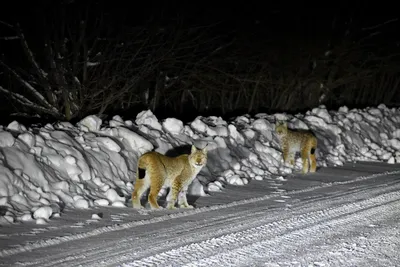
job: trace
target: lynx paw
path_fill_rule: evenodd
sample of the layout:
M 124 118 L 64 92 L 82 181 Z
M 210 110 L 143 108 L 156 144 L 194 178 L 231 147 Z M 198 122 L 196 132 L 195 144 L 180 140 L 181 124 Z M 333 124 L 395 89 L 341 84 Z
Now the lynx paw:
M 194 207 L 192 205 L 186 204 L 181 204 L 180 207 L 181 208 L 193 209 Z
M 140 205 L 136 204 L 133 204 L 133 208 L 136 209 L 144 209 L 144 207 L 139 204 Z

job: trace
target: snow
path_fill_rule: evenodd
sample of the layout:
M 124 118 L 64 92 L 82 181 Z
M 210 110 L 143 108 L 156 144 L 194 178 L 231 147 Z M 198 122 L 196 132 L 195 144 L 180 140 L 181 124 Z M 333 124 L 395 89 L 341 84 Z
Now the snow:
M 310 129 L 316 134 L 318 140 L 317 159 L 318 173 L 322 170 L 363 161 L 397 165 L 400 161 L 400 108 L 389 108 L 382 104 L 377 107 L 358 109 L 340 108 L 336 111 L 328 110 L 322 105 L 303 114 L 258 114 L 253 117 L 248 115 L 239 116 L 226 121 L 217 116 L 204 117 L 200 116 L 186 124 L 175 118 L 168 118 L 160 122 L 149 109 L 139 113 L 134 121 L 124 119 L 117 115 L 106 122 L 93 114 L 73 125 L 67 122 L 58 122 L 53 124 L 25 126 L 16 121 L 0 128 L 0 224 L 11 228 L 23 224 L 50 225 L 57 220 L 66 220 L 63 214 L 70 210 L 89 212 L 92 221 L 104 220 L 95 210 L 107 209 L 128 210 L 132 212 L 130 196 L 134 186 L 137 159 L 145 152 L 153 150 L 163 153 L 188 153 L 191 143 L 201 148 L 208 145 L 208 162 L 188 189 L 190 195 L 199 199 L 209 198 L 214 194 L 224 194 L 227 187 L 234 186 L 245 188 L 255 183 L 266 183 L 278 193 L 281 185 L 290 182 L 293 175 L 300 175 L 302 161 L 297 158 L 295 167 L 284 164 L 278 139 L 274 132 L 276 121 L 287 120 L 289 128 Z M 134 214 L 146 216 L 152 211 L 144 210 Z M 165 198 L 167 191 L 162 189 L 160 196 Z M 285 194 L 282 199 L 276 199 L 276 203 L 285 202 Z M 304 177 L 314 177 L 310 173 Z M 310 178 L 309 185 L 315 182 Z
M 209 163 L 198 176 L 198 181 L 191 186 L 190 192 L 204 196 L 209 191 L 215 192 L 223 189 L 223 183 L 238 185 L 245 185 L 251 180 L 260 180 L 284 176 L 299 170 L 301 162 L 298 158 L 296 168 L 283 164 L 281 151 L 274 130 L 276 120 L 287 120 L 289 127 L 300 129 L 310 129 L 317 135 L 319 144 L 317 152 L 319 166 L 340 166 L 346 162 L 365 161 L 379 161 L 393 164 L 400 162 L 400 111 L 381 105 L 376 108 L 356 109 L 341 108 L 337 111 L 328 111 L 323 105 L 304 114 L 258 114 L 253 118 L 247 115 L 237 117 L 228 122 L 219 117 L 197 117 L 193 122 L 186 124 L 175 118 L 169 118 L 159 122 L 149 109 L 138 114 L 135 121 L 125 121 L 119 116 L 114 116 L 108 123 L 93 115 L 84 118 L 74 126 L 69 123 L 61 122 L 51 125 L 27 128 L 15 121 L 11 123 L 0 132 L 1 160 L 1 197 L 7 197 L 8 214 L 15 222 L 26 221 L 28 214 L 45 205 L 53 210 L 45 219 L 49 219 L 52 212 L 59 212 L 61 207 L 68 206 L 84 209 L 95 206 L 125 206 L 133 187 L 136 163 L 139 156 L 148 151 L 154 150 L 164 153 L 171 149 L 193 143 L 199 146 L 209 145 Z

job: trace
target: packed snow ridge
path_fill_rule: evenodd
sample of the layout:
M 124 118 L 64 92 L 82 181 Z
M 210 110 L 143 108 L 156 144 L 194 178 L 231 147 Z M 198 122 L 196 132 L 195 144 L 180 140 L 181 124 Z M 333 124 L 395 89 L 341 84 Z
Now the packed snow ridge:
M 246 185 L 251 179 L 283 179 L 288 174 L 299 171 L 301 167 L 301 159 L 297 160 L 294 168 L 283 163 L 279 142 L 274 132 L 276 120 L 287 120 L 289 128 L 300 129 L 311 129 L 318 138 L 317 161 L 319 167 L 341 165 L 346 162 L 362 160 L 400 163 L 400 109 L 390 109 L 381 104 L 377 108 L 355 109 L 350 110 L 346 107 L 342 107 L 337 111 L 328 111 L 323 105 L 304 114 L 291 115 L 283 113 L 270 115 L 266 114 L 257 114 L 254 118 L 247 115 L 234 118 L 228 122 L 218 117 L 198 117 L 192 122 L 185 125 L 179 119 L 169 118 L 160 122 L 149 110 L 138 113 L 135 122 L 124 120 L 119 116 L 114 116 L 112 120 L 104 122 L 98 117 L 93 115 L 86 117 L 75 125 L 65 122 L 27 128 L 15 121 L 6 127 L 0 126 L 0 224 L 6 224 L 34 220 L 39 224 L 45 224 L 53 217 L 59 216 L 65 206 L 84 209 L 95 206 L 104 206 L 127 207 L 133 187 L 138 157 L 148 151 L 155 150 L 161 153 L 188 153 L 191 143 L 201 148 L 208 144 L 208 162 L 191 185 L 189 193 L 206 197 L 207 192 L 223 190 L 224 184 Z M 167 193 L 163 189 L 159 195 Z

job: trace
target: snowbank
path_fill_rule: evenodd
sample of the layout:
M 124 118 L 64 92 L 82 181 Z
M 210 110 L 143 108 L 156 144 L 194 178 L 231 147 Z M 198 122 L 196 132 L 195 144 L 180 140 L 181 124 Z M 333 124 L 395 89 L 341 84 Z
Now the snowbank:
M 198 117 L 192 122 L 185 125 L 179 120 L 172 117 L 160 122 L 150 111 L 143 111 L 137 115 L 135 122 L 125 121 L 119 116 L 114 116 L 112 120 L 106 123 L 96 116 L 89 116 L 75 125 L 64 122 L 37 127 L 27 128 L 15 121 L 4 127 L 0 126 L 0 223 L 11 223 L 21 221 L 35 220 L 39 224 L 45 223 L 52 217 L 59 216 L 64 207 L 85 208 L 96 206 L 107 206 L 126 207 L 133 187 L 137 159 L 143 153 L 154 149 L 162 153 L 169 153 L 175 149 L 175 153 L 189 152 L 184 147 L 193 143 L 200 148 L 208 143 L 209 153 L 208 162 L 190 188 L 190 193 L 205 196 L 207 191 L 220 191 L 225 183 L 244 185 L 252 179 L 260 180 L 265 179 L 280 178 L 301 168 L 301 160 L 297 160 L 295 169 L 283 164 L 278 140 L 274 133 L 275 120 L 287 120 L 289 127 L 300 129 L 310 129 L 318 136 L 319 146 L 317 151 L 318 167 L 330 165 L 341 165 L 345 162 L 362 160 L 400 163 L 400 109 L 390 109 L 382 104 L 376 108 L 356 109 L 341 108 L 337 111 L 328 111 L 323 105 L 304 114 L 291 115 L 285 114 L 259 114 L 254 117 L 245 115 L 226 121 L 218 117 Z

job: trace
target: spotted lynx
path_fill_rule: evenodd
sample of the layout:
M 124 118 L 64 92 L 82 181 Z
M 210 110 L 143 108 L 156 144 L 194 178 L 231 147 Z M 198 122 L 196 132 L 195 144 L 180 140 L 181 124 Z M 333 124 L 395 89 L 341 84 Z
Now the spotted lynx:
M 294 165 L 295 155 L 296 152 L 300 152 L 302 160 L 303 166 L 303 173 L 312 172 L 316 172 L 316 158 L 315 153 L 317 146 L 317 140 L 311 131 L 298 130 L 294 130 L 288 129 L 286 122 L 280 122 L 276 124 L 275 131 L 279 138 L 281 145 L 283 153 L 283 158 L 285 163 L 289 162 L 292 165 Z
M 143 154 L 138 161 L 137 176 L 133 193 L 132 194 L 132 203 L 134 208 L 138 209 L 143 208 L 140 203 L 140 199 L 143 193 L 150 187 L 150 192 L 148 198 L 148 200 L 152 209 L 159 209 L 160 207 L 157 202 L 157 197 L 159 192 L 163 186 L 170 187 L 171 189 L 171 197 L 166 208 L 174 209 L 176 201 L 179 195 L 178 203 L 181 208 L 192 208 L 194 207 L 188 204 L 186 194 L 188 187 L 200 171 L 206 164 L 207 160 L 207 148 L 199 149 L 192 145 L 191 150 L 191 154 L 186 154 L 175 157 L 169 157 L 154 151 Z

